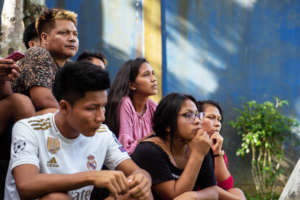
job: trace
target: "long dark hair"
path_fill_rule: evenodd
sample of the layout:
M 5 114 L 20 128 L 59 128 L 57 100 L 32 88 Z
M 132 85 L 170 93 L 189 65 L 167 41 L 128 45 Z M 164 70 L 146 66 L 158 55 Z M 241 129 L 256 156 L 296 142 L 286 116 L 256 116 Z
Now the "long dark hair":
M 152 121 L 153 125 L 153 129 L 156 135 L 157 136 L 161 138 L 162 140 L 166 141 L 168 134 L 170 137 L 171 151 L 172 153 L 172 147 L 174 139 L 174 135 L 177 130 L 177 122 L 178 114 L 181 108 L 183 103 L 187 100 L 190 100 L 196 104 L 196 101 L 193 96 L 184 94 L 176 93 L 171 93 L 163 98 L 158 105 L 154 114 L 153 120 Z M 169 129 L 168 131 L 166 130 Z
M 110 91 L 108 97 L 108 103 L 106 107 L 106 112 L 105 116 L 106 118 L 105 122 L 109 127 L 116 135 L 118 138 L 119 132 L 119 117 L 120 111 L 119 113 L 121 99 L 126 96 L 129 96 L 132 100 L 133 94 L 134 93 L 130 90 L 129 85 L 130 82 L 135 82 L 137 76 L 140 68 L 143 63 L 148 63 L 148 61 L 144 58 L 137 58 L 135 59 L 129 60 L 125 62 L 121 68 L 119 69 L 110 89 Z

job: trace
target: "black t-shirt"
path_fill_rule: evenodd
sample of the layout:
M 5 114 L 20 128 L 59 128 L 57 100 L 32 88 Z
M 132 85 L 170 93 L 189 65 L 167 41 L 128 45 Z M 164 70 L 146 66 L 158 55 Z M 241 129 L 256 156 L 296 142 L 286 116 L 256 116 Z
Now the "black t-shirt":
M 182 174 L 183 170 L 176 167 L 172 164 L 167 153 L 157 145 L 152 142 L 146 141 L 141 143 L 136 147 L 135 151 L 132 155 L 132 159 L 142 168 L 149 172 L 152 178 L 152 184 L 155 185 L 166 181 L 173 180 L 177 180 L 180 176 Z M 213 159 L 212 152 L 211 149 L 207 155 L 206 155 L 204 159 L 193 190 L 198 190 L 203 189 L 207 187 L 216 185 L 216 178 L 214 172 L 214 164 Z M 160 199 L 153 190 L 154 199 L 158 200 Z

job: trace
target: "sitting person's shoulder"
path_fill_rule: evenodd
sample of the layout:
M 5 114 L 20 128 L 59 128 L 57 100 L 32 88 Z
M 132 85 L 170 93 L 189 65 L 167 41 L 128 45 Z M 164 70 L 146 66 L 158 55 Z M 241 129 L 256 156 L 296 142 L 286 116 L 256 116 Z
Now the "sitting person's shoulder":
M 155 106 L 156 108 L 157 104 L 154 100 L 153 100 L 149 98 L 147 101 L 151 106 Z
M 16 127 L 19 131 L 21 130 L 25 130 L 22 128 L 26 127 L 34 132 L 43 132 L 48 130 L 55 126 L 53 122 L 53 117 L 54 113 L 46 113 L 46 114 L 35 116 L 28 118 L 22 119 L 18 121 L 14 124 L 14 130 Z
M 145 139 L 140 142 L 137 146 L 134 153 L 136 155 L 143 155 L 141 156 L 150 155 L 148 156 L 159 155 L 166 154 L 164 150 L 159 143 L 159 138 L 156 136 L 152 136 L 150 137 Z
M 120 100 L 121 105 L 132 105 L 132 102 L 129 96 L 126 96 L 122 97 L 121 102 Z
M 96 131 L 95 136 L 98 138 L 103 138 L 101 139 L 105 138 L 109 139 L 113 138 L 114 140 L 118 141 L 118 140 L 115 135 L 109 128 L 106 124 L 101 124 L 101 125 Z
M 37 47 L 32 47 L 28 49 L 27 50 L 25 53 L 25 57 L 24 57 L 25 59 L 28 58 L 39 56 L 50 56 L 51 58 L 51 55 L 49 51 L 44 48 L 36 46 Z
M 35 62 L 37 65 L 53 66 L 56 66 L 56 64 L 54 60 L 49 51 L 44 48 L 40 47 L 31 47 L 33 48 L 29 48 L 25 53 L 25 57 L 18 62 L 17 64 L 20 66 Z
M 120 111 L 125 110 L 127 112 L 132 114 L 135 113 L 135 109 L 133 104 L 132 101 L 129 96 L 124 96 L 126 97 L 122 97 L 122 99 L 121 99 L 119 104 L 120 108 Z
M 148 106 L 152 113 L 156 112 L 155 111 L 157 106 L 157 104 L 154 100 L 150 99 L 148 99 L 147 102 L 147 108 Z
M 107 125 L 103 124 L 101 124 L 101 125 L 96 131 L 96 133 L 102 134 L 111 133 L 111 132 Z

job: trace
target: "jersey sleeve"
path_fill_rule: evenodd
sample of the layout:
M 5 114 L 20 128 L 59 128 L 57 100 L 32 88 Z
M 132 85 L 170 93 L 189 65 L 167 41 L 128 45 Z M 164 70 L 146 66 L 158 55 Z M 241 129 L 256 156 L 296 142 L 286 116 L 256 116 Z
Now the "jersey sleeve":
M 12 169 L 18 166 L 25 164 L 31 164 L 36 166 L 39 168 L 38 148 L 38 144 L 39 144 L 38 140 L 35 136 L 31 128 L 21 121 L 18 121 L 14 126 L 12 131 L 12 135 L 11 156 L 11 167 Z
M 154 185 L 167 181 L 171 180 L 175 180 L 175 179 L 172 175 L 168 162 L 168 155 L 165 153 L 163 151 L 160 147 L 155 144 L 151 142 L 141 142 L 137 147 L 134 153 L 132 154 L 132 158 L 136 163 L 140 167 L 144 169 L 149 172 L 152 178 L 152 184 Z
M 109 131 L 110 137 L 108 141 L 109 145 L 108 146 L 104 163 L 104 165 L 110 169 L 114 169 L 121 163 L 125 160 L 130 158 L 128 154 L 124 148 L 122 144 L 120 144 L 118 140 L 115 136 L 111 131 Z
M 134 133 L 133 117 L 133 113 L 131 108 L 130 105 L 129 99 L 125 98 L 121 103 L 120 110 L 120 123 L 119 134 L 119 138 L 118 138 L 121 144 L 124 145 L 125 150 L 130 154 L 132 154 L 135 149 L 138 142 L 138 141 L 134 139 L 133 133 Z

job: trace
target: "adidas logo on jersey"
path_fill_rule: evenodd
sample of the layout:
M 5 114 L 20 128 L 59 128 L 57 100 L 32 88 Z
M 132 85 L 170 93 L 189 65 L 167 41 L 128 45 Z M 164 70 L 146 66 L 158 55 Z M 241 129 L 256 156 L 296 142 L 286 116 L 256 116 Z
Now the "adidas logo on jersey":
M 59 165 L 58 165 L 55 157 L 53 157 L 47 162 L 47 166 L 50 167 L 59 167 Z

